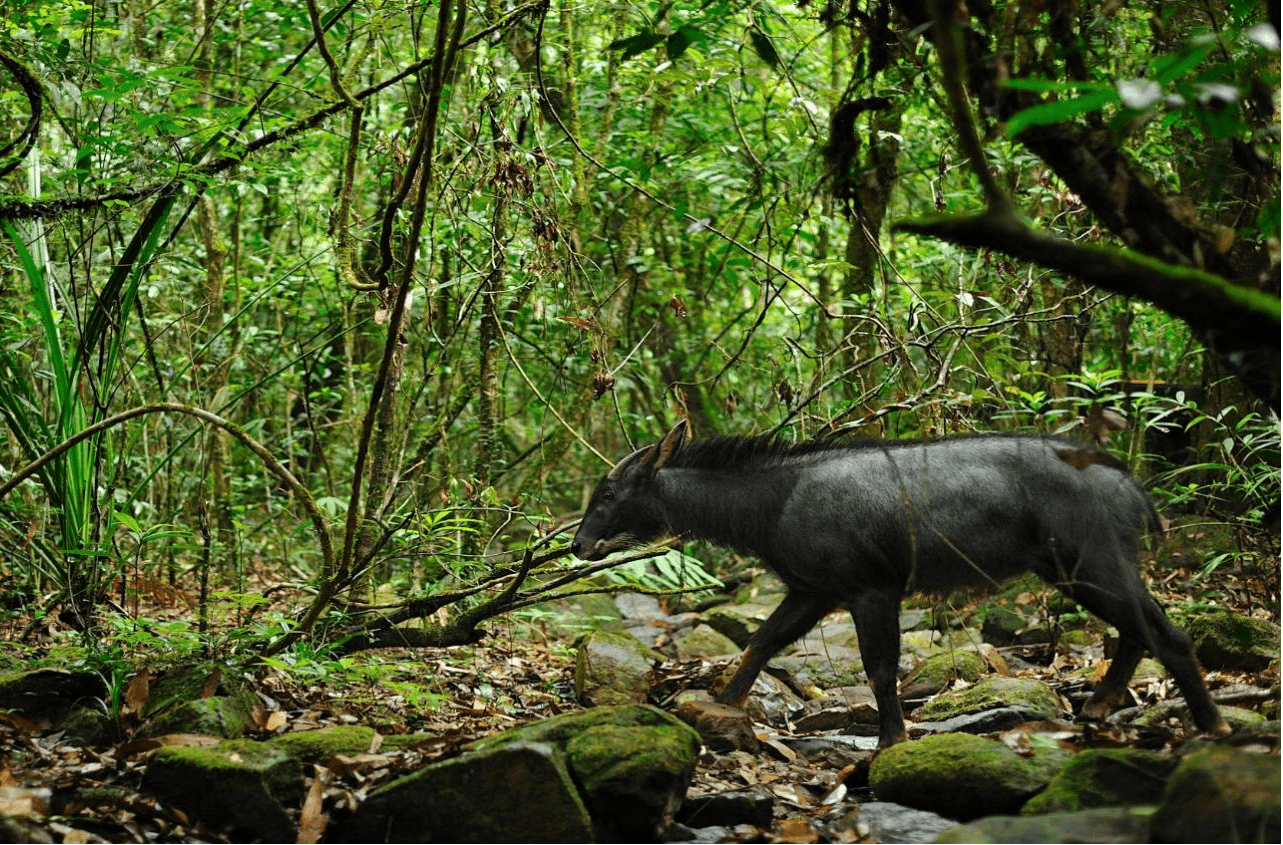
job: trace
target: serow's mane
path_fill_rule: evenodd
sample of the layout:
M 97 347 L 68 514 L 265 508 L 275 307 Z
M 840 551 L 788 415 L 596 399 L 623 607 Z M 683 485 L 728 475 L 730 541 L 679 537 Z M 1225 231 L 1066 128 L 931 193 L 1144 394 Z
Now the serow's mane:
M 717 436 L 690 441 L 665 465 L 674 468 L 728 470 L 752 470 L 803 462 L 828 455 L 875 450 L 890 451 L 946 441 L 980 440 L 1012 436 L 994 432 L 931 438 L 887 440 L 872 438 L 822 440 L 791 444 L 770 436 L 745 437 Z M 1024 439 L 1043 439 L 1061 443 L 1059 439 L 1030 437 Z M 1100 459 L 1089 459 L 1089 462 L 1107 462 Z M 1072 445 L 1068 440 L 1063 445 Z
M 806 459 L 813 456 L 870 447 L 848 441 L 816 441 L 797 444 L 791 444 L 769 436 L 749 437 L 734 437 L 719 436 L 699 439 L 687 443 L 666 466 L 674 468 L 732 470 L 760 469 Z

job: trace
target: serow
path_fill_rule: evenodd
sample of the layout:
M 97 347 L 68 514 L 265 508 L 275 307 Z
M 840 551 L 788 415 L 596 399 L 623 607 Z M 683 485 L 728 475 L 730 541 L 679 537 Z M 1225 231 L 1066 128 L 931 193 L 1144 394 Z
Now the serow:
M 994 586 L 1009 577 L 1030 570 L 1119 631 L 1117 656 L 1081 712 L 1089 720 L 1106 717 L 1146 650 L 1159 658 L 1179 684 L 1198 729 L 1220 736 L 1230 730 L 1210 697 L 1187 634 L 1172 625 L 1140 579 L 1138 556 L 1144 534 L 1157 526 L 1157 515 L 1146 493 L 1106 455 L 1051 437 L 994 435 L 926 441 L 786 445 L 769 438 L 714 438 L 688 441 L 687 424 L 682 421 L 658 443 L 637 450 L 616 464 L 597 485 L 571 548 L 578 557 L 591 561 L 671 535 L 702 539 L 761 558 L 786 584 L 786 597 L 752 637 L 718 700 L 742 708 L 758 674 L 773 656 L 839 606 L 848 609 L 854 618 L 861 655 L 879 710 L 879 745 L 885 747 L 907 738 L 897 691 L 900 598 L 907 592 L 939 592 L 966 586 Z

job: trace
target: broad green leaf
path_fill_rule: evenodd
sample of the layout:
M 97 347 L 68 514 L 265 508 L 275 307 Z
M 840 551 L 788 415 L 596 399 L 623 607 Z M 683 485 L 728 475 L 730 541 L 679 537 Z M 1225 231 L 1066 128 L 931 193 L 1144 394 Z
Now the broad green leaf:
M 1155 80 L 1161 84 L 1173 81 L 1193 69 L 1205 59 L 1215 44 L 1207 44 L 1194 49 L 1164 56 L 1160 56 L 1151 63 Z
M 1117 91 L 1111 89 L 1090 93 L 1080 97 L 1037 105 L 1023 110 L 1012 116 L 1007 122 L 1007 135 L 1013 137 L 1031 126 L 1040 125 L 1048 125 L 1064 121 L 1076 116 L 1098 110 L 1109 103 L 1118 102 L 1119 96 Z
M 1002 83 L 1002 87 L 1018 90 L 1024 90 L 1047 93 L 1055 93 L 1071 91 L 1079 91 L 1096 92 L 1110 90 L 1111 84 L 1104 82 L 1093 82 L 1072 80 L 1068 81 L 1025 78 L 1007 79 Z

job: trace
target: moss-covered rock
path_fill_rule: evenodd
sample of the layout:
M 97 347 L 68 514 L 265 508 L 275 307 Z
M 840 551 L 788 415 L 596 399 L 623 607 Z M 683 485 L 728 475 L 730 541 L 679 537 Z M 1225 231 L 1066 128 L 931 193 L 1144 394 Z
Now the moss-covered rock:
M 483 751 L 513 743 L 546 744 L 564 751 L 569 769 L 579 787 L 601 837 L 617 841 L 653 841 L 661 822 L 678 807 L 690 781 L 701 742 L 698 733 L 680 720 L 652 706 L 639 706 L 601 707 L 579 713 L 567 714 L 527 725 L 478 742 L 474 747 Z
M 948 692 L 927 703 L 917 713 L 918 719 L 931 720 L 943 720 L 959 715 L 1004 707 L 1016 707 L 1027 712 L 1030 718 L 1055 719 L 1060 713 L 1059 699 L 1056 694 L 1042 683 L 1032 679 L 990 676 L 967 688 Z
M 219 829 L 227 829 L 234 837 L 266 841 L 294 841 L 296 832 L 285 807 L 298 807 L 303 795 L 303 782 L 298 762 L 284 750 L 250 740 L 231 740 L 213 747 L 201 748 L 170 746 L 158 749 L 148 764 L 144 778 L 144 787 L 165 801 Z
M 101 700 L 106 697 L 106 688 L 101 676 L 92 672 L 80 672 L 46 668 L 40 668 L 0 674 L 0 709 L 17 711 L 34 715 L 55 717 L 70 710 L 76 704 L 91 699 Z
M 1024 815 L 1052 812 L 1067 812 L 1090 808 L 1144 804 L 1155 805 L 1161 800 L 1167 779 L 1176 766 L 1176 759 L 1157 752 L 1137 749 L 1120 748 L 1116 749 L 1089 749 L 1074 756 L 1062 766 L 1043 792 L 1031 799 L 1020 811 Z
M 428 766 L 373 790 L 352 817 L 338 819 L 325 836 L 329 842 L 593 842 L 591 820 L 567 768 L 562 751 L 548 744 L 511 742 Z
M 960 679 L 970 682 L 976 682 L 986 671 L 986 660 L 975 651 L 963 650 L 952 650 L 931 656 L 918 664 L 901 682 L 901 695 L 907 698 L 917 698 L 936 694 L 953 681 Z
M 1212 608 L 1187 617 L 1183 625 L 1193 640 L 1199 661 L 1207 669 L 1261 671 L 1279 656 L 1279 630 L 1268 621 L 1240 615 L 1220 608 Z
M 173 733 L 200 733 L 229 738 L 239 737 L 252 723 L 252 716 L 257 700 L 250 686 L 230 668 L 210 662 L 168 670 L 160 674 L 152 683 L 145 714 L 148 719 L 136 734 L 141 737 L 158 736 Z
M 1034 794 L 1046 785 L 1051 776 L 1045 767 L 1017 754 L 1003 744 L 967 734 L 951 734 L 925 737 L 916 741 L 901 743 L 881 752 L 874 761 L 870 773 L 870 785 L 879 800 L 891 801 L 957 819 L 968 820 L 986 815 L 1015 812 Z
M 1280 833 L 1280 768 L 1277 756 L 1253 753 L 1230 747 L 1214 747 L 1195 752 L 1181 762 L 1168 780 L 1163 800 L 1152 822 L 1152 842 L 1278 842 Z
M 992 816 L 944 831 L 933 841 L 942 843 L 1149 843 L 1149 821 L 1152 814 L 1152 807 L 1134 808 L 1099 808 L 1073 812 L 1052 813 L 1034 816 Z
M 735 642 L 706 624 L 699 624 L 677 642 L 677 657 L 683 661 L 738 654 L 740 649 Z
M 370 727 L 359 725 L 344 725 L 278 735 L 269 740 L 269 744 L 286 751 L 299 760 L 305 762 L 322 763 L 337 755 L 356 755 L 368 751 L 377 731 Z

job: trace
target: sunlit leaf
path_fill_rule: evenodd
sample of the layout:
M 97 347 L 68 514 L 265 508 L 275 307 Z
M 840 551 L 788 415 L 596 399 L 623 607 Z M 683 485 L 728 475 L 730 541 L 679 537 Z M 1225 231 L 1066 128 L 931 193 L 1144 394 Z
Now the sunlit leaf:
M 1114 90 L 1102 90 L 1071 99 L 1056 101 L 1038 105 L 1025 109 L 1012 116 L 1007 122 L 1007 132 L 1009 136 L 1015 136 L 1031 126 L 1055 124 L 1083 114 L 1098 110 L 1109 103 L 1118 101 L 1118 93 Z

